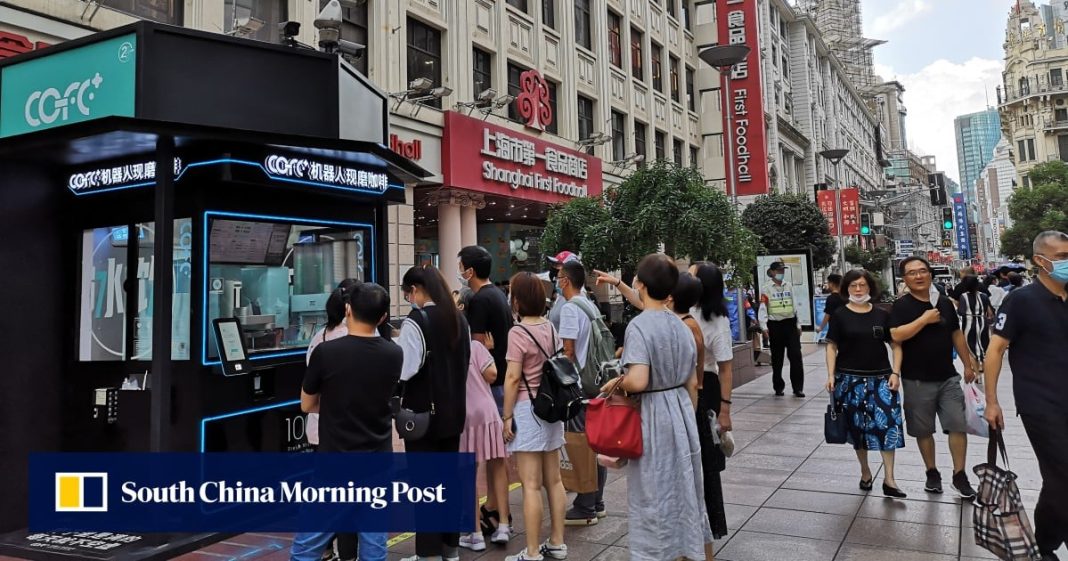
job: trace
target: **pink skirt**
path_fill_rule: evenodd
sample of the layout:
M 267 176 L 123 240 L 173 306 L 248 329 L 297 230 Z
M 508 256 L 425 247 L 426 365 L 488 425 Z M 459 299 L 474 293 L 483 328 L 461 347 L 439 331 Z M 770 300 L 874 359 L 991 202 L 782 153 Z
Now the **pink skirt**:
M 474 452 L 477 462 L 483 462 L 494 459 L 504 458 L 508 457 L 503 436 L 503 423 L 499 417 L 489 422 L 473 426 L 469 424 L 466 425 L 460 439 L 460 452 Z

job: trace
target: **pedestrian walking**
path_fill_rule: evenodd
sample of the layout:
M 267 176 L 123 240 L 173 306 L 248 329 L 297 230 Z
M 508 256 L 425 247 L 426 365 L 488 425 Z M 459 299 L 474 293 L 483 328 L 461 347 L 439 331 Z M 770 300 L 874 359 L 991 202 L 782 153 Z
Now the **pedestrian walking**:
M 497 375 L 490 387 L 500 417 L 503 411 L 503 388 L 507 362 L 508 335 L 513 323 L 512 311 L 505 292 L 489 280 L 492 269 L 492 255 L 482 246 L 467 246 L 458 253 L 458 279 L 472 291 L 472 296 L 464 302 L 464 312 L 470 327 L 473 339 L 481 343 L 493 356 Z M 480 509 L 480 517 L 484 536 L 494 543 L 503 544 L 510 540 L 512 520 L 507 497 L 508 480 L 506 464 L 502 461 L 489 460 L 485 471 L 487 491 L 487 501 Z M 501 520 L 506 520 L 507 524 L 500 525 Z
M 723 493 L 720 473 L 725 469 L 723 453 L 715 444 L 720 434 L 732 430 L 731 411 L 731 396 L 733 388 L 733 341 L 724 293 L 724 280 L 721 270 L 713 264 L 704 263 L 691 266 L 690 272 L 700 288 L 696 301 L 691 303 L 690 316 L 696 323 L 702 336 L 699 349 L 698 378 L 698 400 L 696 410 L 696 418 L 702 453 L 702 471 L 704 487 L 704 502 L 713 537 L 718 539 L 726 535 L 727 529 Z M 682 275 L 679 284 L 685 287 L 688 275 Z M 681 298 L 687 296 L 686 292 L 676 289 L 675 294 L 682 294 Z
M 466 419 L 466 399 L 467 377 L 470 360 L 470 333 L 467 322 L 457 309 L 444 279 L 436 268 L 429 266 L 417 266 L 409 269 L 403 276 L 401 286 L 405 299 L 413 309 L 402 325 L 398 342 L 405 354 L 401 375 L 404 407 L 417 413 L 432 412 L 426 433 L 419 439 L 405 439 L 405 451 L 410 452 L 429 452 L 458 453 Z M 458 559 L 459 533 L 416 532 L 415 541 L 416 554 L 404 561 L 419 561 L 430 558 Z
M 985 415 L 993 428 L 1001 430 L 1007 425 L 998 399 L 997 388 L 1005 351 L 1010 348 L 1009 361 L 1013 374 L 1013 387 L 1016 407 L 1037 459 L 1043 483 L 1035 510 L 1035 537 L 1043 559 L 1057 561 L 1055 551 L 1068 542 L 1068 439 L 1068 363 L 1065 359 L 1065 346 L 1068 342 L 1068 233 L 1048 230 L 1038 235 L 1033 242 L 1033 262 L 1038 269 L 1037 281 L 1009 293 L 998 312 L 985 362 L 986 394 L 987 404 Z
M 847 304 L 837 310 L 831 318 L 827 338 L 826 358 L 828 375 L 827 390 L 833 393 L 835 402 L 848 424 L 847 439 L 854 447 L 861 470 L 860 490 L 872 490 L 874 480 L 868 460 L 869 451 L 880 451 L 884 467 L 883 494 L 892 498 L 905 498 L 906 494 L 899 489 L 894 476 L 895 450 L 904 447 L 903 417 L 898 392 L 901 384 L 900 371 L 902 359 L 901 344 L 891 342 L 890 313 L 873 305 L 879 294 L 874 277 L 867 271 L 859 269 L 847 273 L 841 283 L 841 293 L 847 300 Z M 893 366 L 887 352 L 888 344 L 893 355 Z
M 964 277 L 960 284 L 961 290 L 958 299 L 958 313 L 969 350 L 977 359 L 981 368 L 990 340 L 989 326 L 993 316 L 993 308 L 989 296 L 981 292 L 981 284 L 975 275 Z
M 387 320 L 390 303 L 388 293 L 380 286 L 370 283 L 355 285 L 348 294 L 346 315 L 347 335 L 321 343 L 312 355 L 302 384 L 301 409 L 307 413 L 318 413 L 321 418 L 319 452 L 392 452 L 392 432 L 389 402 L 402 370 L 404 355 L 400 347 L 378 335 L 377 328 Z M 291 551 L 292 561 L 318 561 L 335 534 L 322 532 L 306 532 L 295 535 Z M 384 561 L 387 557 L 387 533 L 358 533 L 360 559 L 367 561 Z
M 564 422 L 547 422 L 534 416 L 532 402 L 541 382 L 543 365 L 548 358 L 563 348 L 553 324 L 545 319 L 546 293 L 542 283 L 532 272 L 521 272 L 511 278 L 510 297 L 514 313 L 519 316 L 519 323 L 512 328 L 508 340 L 508 367 L 505 384 L 503 435 L 509 452 L 516 458 L 519 477 L 523 487 L 523 509 L 526 533 L 526 547 L 519 553 L 505 557 L 506 561 L 537 561 L 547 556 L 557 559 L 566 559 L 567 547 L 564 543 L 564 521 L 566 497 L 560 474 L 560 449 L 564 444 Z M 543 521 L 543 488 L 548 498 L 550 513 L 550 535 L 544 543 L 539 540 Z
M 697 378 L 696 347 L 691 331 L 667 306 L 666 302 L 678 282 L 679 272 L 673 260 L 661 253 L 645 256 L 638 265 L 634 285 L 644 305 L 644 311 L 631 321 L 627 328 L 622 361 L 625 371 L 622 381 L 612 380 L 603 387 L 605 392 L 618 382 L 621 389 L 631 394 L 640 394 L 643 454 L 627 464 L 629 534 L 628 541 L 632 561 L 656 561 L 705 558 L 705 547 L 713 538 L 705 507 L 700 458 L 700 443 L 696 425 L 695 410 Z
M 841 292 L 847 292 L 842 290 L 842 274 L 833 273 L 827 276 L 827 283 L 829 291 L 825 303 L 823 318 L 817 332 L 818 334 L 823 333 L 828 326 L 830 319 L 837 310 L 846 304 L 848 298 L 843 298 Z
M 594 304 L 582 295 L 585 284 L 586 270 L 578 260 L 572 260 L 563 264 L 556 278 L 557 285 L 565 300 L 560 311 L 560 325 L 559 332 L 562 342 L 564 355 L 574 362 L 580 372 L 586 367 L 590 352 L 591 335 L 594 327 L 591 317 L 600 316 Z M 597 469 L 597 491 L 576 494 L 572 506 L 565 514 L 565 526 L 586 526 L 598 524 L 599 519 L 608 516 L 603 496 L 607 478 L 607 469 L 598 463 Z M 577 432 L 585 432 L 585 410 L 568 422 L 567 430 Z
M 773 388 L 776 396 L 783 396 L 785 388 L 782 372 L 785 356 L 790 362 L 790 378 L 794 397 L 804 398 L 804 371 L 800 337 L 801 329 L 797 316 L 798 305 L 792 284 L 785 281 L 786 267 L 783 262 L 777 261 L 772 263 L 766 273 L 771 280 L 762 287 L 761 296 L 760 322 L 764 333 L 770 340 L 772 360 Z
M 894 303 L 890 320 L 892 341 L 901 345 L 903 355 L 901 372 L 907 433 L 916 439 L 926 470 L 925 492 L 943 493 L 941 476 L 936 464 L 934 433 L 936 415 L 944 432 L 949 434 L 949 445 L 953 466 L 952 484 L 962 498 L 970 499 L 976 496 L 965 471 L 967 442 L 964 394 L 961 385 L 961 378 L 953 363 L 954 347 L 964 363 L 964 380 L 969 383 L 975 380 L 977 367 L 968 347 L 952 302 L 942 294 L 932 292 L 932 270 L 928 261 L 920 257 L 908 257 L 898 265 L 909 291 Z

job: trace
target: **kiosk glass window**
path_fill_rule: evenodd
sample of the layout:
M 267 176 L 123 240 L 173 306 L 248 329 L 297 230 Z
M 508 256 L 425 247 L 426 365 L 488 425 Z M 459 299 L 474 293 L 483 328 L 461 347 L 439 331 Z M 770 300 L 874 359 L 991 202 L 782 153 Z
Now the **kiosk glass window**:
M 224 32 L 240 37 L 275 43 L 280 42 L 279 24 L 287 19 L 287 2 L 283 0 L 224 0 L 223 7 L 223 18 Z
M 352 278 L 362 281 L 371 278 L 371 246 L 370 229 L 356 226 L 307 226 L 295 223 L 212 218 L 208 227 L 207 327 L 217 317 L 238 317 L 250 358 L 269 352 L 284 352 L 307 347 L 313 335 L 326 324 L 325 302 L 342 280 Z M 208 357 L 218 357 L 215 341 L 208 337 Z
M 80 273 L 81 291 L 78 338 L 79 342 L 79 360 L 84 362 L 137 360 L 142 361 L 152 360 L 152 320 L 155 229 L 153 222 L 134 225 L 135 236 L 131 236 L 129 226 L 102 227 L 83 231 Z M 173 254 L 173 287 L 171 297 L 171 359 L 188 360 L 190 356 L 190 321 L 192 222 L 188 217 L 174 221 Z M 136 294 L 136 306 L 133 310 L 132 354 L 128 349 L 127 312 L 134 305 L 128 297 Z M 129 263 L 131 240 L 135 243 L 135 265 Z M 126 283 L 131 276 L 134 282 Z

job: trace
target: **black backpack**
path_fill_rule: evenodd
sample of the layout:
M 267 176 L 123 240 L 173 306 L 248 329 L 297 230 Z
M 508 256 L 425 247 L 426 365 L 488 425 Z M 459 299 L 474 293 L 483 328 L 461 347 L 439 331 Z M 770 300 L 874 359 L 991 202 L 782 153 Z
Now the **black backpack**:
M 544 350 L 533 335 L 526 327 L 520 325 L 546 359 L 543 365 L 541 382 L 537 394 L 533 394 L 522 370 L 521 376 L 530 398 L 534 415 L 547 422 L 567 421 L 578 415 L 582 408 L 584 398 L 580 383 L 579 373 L 574 363 L 558 351 L 551 355 Z M 556 335 L 553 331 L 553 348 L 556 349 Z

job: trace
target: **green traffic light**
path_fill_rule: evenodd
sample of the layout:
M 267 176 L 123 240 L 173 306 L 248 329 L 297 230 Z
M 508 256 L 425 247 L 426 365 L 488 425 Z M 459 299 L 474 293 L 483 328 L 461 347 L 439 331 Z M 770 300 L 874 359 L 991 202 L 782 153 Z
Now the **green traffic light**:
M 864 235 L 869 235 L 871 231 L 869 227 L 865 226 L 864 225 L 861 229 L 861 234 Z
M 953 228 L 953 223 L 950 221 L 945 221 L 944 224 L 944 229 L 948 230 L 952 230 Z

